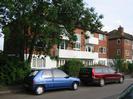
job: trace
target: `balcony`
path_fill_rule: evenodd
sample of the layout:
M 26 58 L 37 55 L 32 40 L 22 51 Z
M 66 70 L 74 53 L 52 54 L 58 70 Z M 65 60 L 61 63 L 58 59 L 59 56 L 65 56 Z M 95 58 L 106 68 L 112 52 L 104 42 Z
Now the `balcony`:
M 98 38 L 94 37 L 91 37 L 85 40 L 86 45 L 87 44 L 93 44 L 98 45 L 99 42 Z
M 70 50 L 59 49 L 59 58 L 71 58 L 84 59 L 98 59 L 98 53 L 94 52 L 78 51 Z

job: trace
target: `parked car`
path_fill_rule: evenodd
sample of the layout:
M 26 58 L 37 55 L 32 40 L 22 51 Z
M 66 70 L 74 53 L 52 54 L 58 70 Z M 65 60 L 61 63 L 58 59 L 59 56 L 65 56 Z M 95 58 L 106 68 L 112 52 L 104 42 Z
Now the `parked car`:
M 44 69 L 42 70 L 35 70 L 30 73 L 30 75 L 27 75 L 29 76 L 25 78 L 25 82 L 24 86 L 28 89 L 31 89 L 35 94 L 39 95 L 46 91 L 47 90 L 59 89 L 66 88 L 70 88 L 74 90 L 77 90 L 78 88 L 79 82 L 80 84 L 80 79 L 78 78 L 71 77 L 69 76 L 61 70 L 57 69 Z
M 91 83 L 100 84 L 98 85 L 103 86 L 106 84 L 104 83 L 115 82 L 123 83 L 124 79 L 124 75 L 121 73 L 114 71 L 111 67 L 107 66 L 95 66 L 93 67 L 87 67 L 81 68 L 79 73 L 79 77 L 82 83 L 86 85 L 86 84 Z
M 119 96 L 118 99 L 133 99 L 133 84 L 129 85 Z

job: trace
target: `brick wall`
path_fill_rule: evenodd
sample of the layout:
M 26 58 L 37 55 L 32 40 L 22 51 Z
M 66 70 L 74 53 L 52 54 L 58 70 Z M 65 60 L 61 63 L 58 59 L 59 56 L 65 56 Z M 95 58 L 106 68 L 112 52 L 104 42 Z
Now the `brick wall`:
M 99 40 L 99 42 L 99 44 L 94 46 L 94 51 L 99 53 L 99 58 L 107 58 L 107 55 L 108 45 L 107 41 L 108 43 L 108 36 L 106 34 L 102 34 L 105 35 L 105 39 L 103 40 Z M 106 48 L 106 53 L 103 53 L 99 52 L 99 48 L 102 47 Z M 94 37 L 98 38 L 99 39 L 99 35 L 101 33 L 94 33 Z

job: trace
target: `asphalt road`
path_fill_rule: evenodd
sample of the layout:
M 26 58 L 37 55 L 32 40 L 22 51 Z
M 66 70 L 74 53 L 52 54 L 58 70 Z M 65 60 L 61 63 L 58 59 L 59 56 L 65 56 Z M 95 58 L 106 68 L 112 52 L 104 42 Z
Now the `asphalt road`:
M 28 92 L 21 92 L 17 93 L 7 94 L 0 95 L 0 99 L 116 99 L 116 96 L 121 92 L 129 85 L 132 83 L 133 83 L 133 79 L 126 79 L 124 83 L 122 84 L 108 84 L 103 87 L 93 86 L 80 86 L 78 90 L 74 91 L 70 90 L 59 90 L 46 92 L 42 95 L 38 95 L 38 96 L 32 94 Z

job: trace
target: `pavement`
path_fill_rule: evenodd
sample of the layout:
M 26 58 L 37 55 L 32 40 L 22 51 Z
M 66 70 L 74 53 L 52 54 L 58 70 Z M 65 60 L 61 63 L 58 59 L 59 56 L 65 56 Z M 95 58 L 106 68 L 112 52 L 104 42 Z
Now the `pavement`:
M 3 94 L 16 93 L 24 91 L 24 87 L 21 85 L 15 85 L 11 86 L 0 86 L 0 95 Z M 125 75 L 125 79 L 127 79 L 127 80 L 132 78 L 131 75 Z
M 24 89 L 22 85 L 15 85 L 11 86 L 0 86 L 0 94 L 6 94 L 13 93 L 22 92 Z

